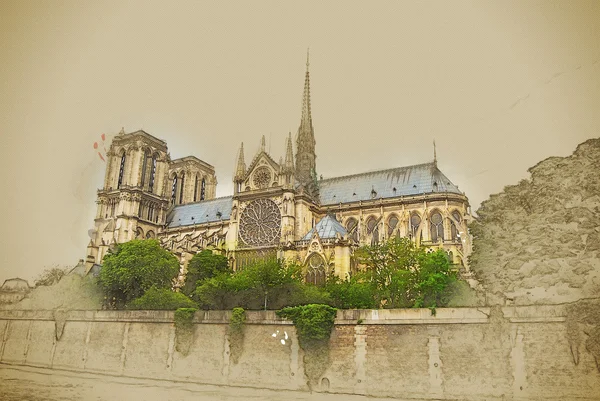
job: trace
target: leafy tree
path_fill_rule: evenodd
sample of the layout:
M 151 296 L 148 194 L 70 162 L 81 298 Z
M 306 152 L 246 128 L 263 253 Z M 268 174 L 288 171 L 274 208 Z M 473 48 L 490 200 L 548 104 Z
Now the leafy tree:
M 128 309 L 151 310 L 175 310 L 179 308 L 197 308 L 197 304 L 185 295 L 179 292 L 175 292 L 168 288 L 159 288 L 153 287 L 146 291 L 141 297 L 137 298 L 128 304 Z
M 269 296 L 286 289 L 286 287 L 292 286 L 296 283 L 300 282 L 301 278 L 301 270 L 299 266 L 293 265 L 287 265 L 274 258 L 267 258 L 269 259 L 259 260 L 254 264 L 245 268 L 239 275 L 243 278 L 243 282 L 249 284 L 251 288 L 257 289 L 258 294 L 264 294 L 264 309 L 266 310 L 268 305 Z
M 449 300 L 448 286 L 456 279 L 456 274 L 452 271 L 446 254 L 441 250 L 429 253 L 425 253 L 425 248 L 416 246 L 410 239 L 394 237 L 383 243 L 359 248 L 357 254 L 360 263 L 366 266 L 365 274 L 368 282 L 372 283 L 375 287 L 376 299 L 387 308 L 406 307 L 430 307 L 445 306 Z
M 134 240 L 118 245 L 115 251 L 107 253 L 99 275 L 99 282 L 108 297 L 115 299 L 117 304 L 121 306 L 134 299 L 140 297 L 153 286 L 157 288 L 170 288 L 173 280 L 179 272 L 179 263 L 176 257 L 172 254 L 160 247 L 159 242 L 153 239 Z
M 214 254 L 211 250 L 205 249 L 193 256 L 191 260 L 188 263 L 186 278 L 182 291 L 186 295 L 191 295 L 199 283 L 223 273 L 231 273 L 226 256 L 218 254 Z

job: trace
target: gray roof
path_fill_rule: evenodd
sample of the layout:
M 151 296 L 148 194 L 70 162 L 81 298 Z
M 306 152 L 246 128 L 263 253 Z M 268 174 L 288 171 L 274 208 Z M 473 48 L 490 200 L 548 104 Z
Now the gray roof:
M 168 227 L 171 228 L 224 220 L 229 220 L 232 208 L 232 196 L 228 196 L 199 202 L 190 204 L 175 206 L 167 217 Z M 220 217 L 216 214 L 220 212 Z
M 331 238 L 335 238 L 337 233 L 338 233 L 342 236 L 346 235 L 347 233 L 346 229 L 331 215 L 327 215 L 319 221 L 314 228 L 311 229 L 301 240 L 308 240 L 312 239 L 315 229 L 320 238 L 325 239 Z
M 450 193 L 463 194 L 460 190 L 440 171 L 434 163 L 427 163 L 409 166 L 326 179 L 319 181 L 320 200 L 322 205 L 355 202 L 360 200 L 364 201 L 374 199 L 435 193 Z

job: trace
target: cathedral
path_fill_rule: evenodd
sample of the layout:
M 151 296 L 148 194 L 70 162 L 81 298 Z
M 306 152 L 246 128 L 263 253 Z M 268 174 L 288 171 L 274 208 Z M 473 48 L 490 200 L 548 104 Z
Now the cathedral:
M 316 143 L 311 114 L 309 65 L 307 61 L 300 123 L 294 144 L 291 133 L 287 136 L 285 156 L 276 161 L 266 148 L 263 135 L 259 151 L 247 163 L 242 142 L 232 178 L 234 186 L 233 195 L 216 198 L 217 177 L 213 166 L 193 156 L 171 159 L 166 142 L 140 130 L 129 133 L 122 131 L 114 137 L 107 154 L 104 184 L 97 194 L 97 210 L 92 238 L 87 248 L 87 268 L 101 265 L 103 257 L 112 246 L 134 239 L 157 238 L 163 247 L 179 257 L 183 275 L 188 261 L 199 251 L 207 248 L 226 255 L 233 270 L 241 269 L 258 258 L 272 256 L 302 265 L 306 282 L 321 284 L 331 272 L 345 279 L 358 268 L 353 252 L 361 245 L 378 243 L 392 236 L 408 237 L 431 250 L 441 248 L 459 269 L 468 271 L 467 259 L 471 245 L 466 225 L 470 218 L 470 207 L 467 197 L 438 169 L 435 152 L 433 162 L 331 178 L 318 177 L 316 163 Z

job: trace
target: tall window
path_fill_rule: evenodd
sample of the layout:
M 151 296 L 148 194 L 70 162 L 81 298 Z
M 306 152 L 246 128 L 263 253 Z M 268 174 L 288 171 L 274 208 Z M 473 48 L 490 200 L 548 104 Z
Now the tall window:
M 180 185 L 179 198 L 179 204 L 183 204 L 184 198 L 183 200 L 184 192 L 184 181 L 185 175 L 186 174 L 182 173 Z
M 396 215 L 392 215 L 388 220 L 388 229 L 387 231 L 388 237 L 391 237 L 393 233 L 399 222 L 399 220 Z
M 193 201 L 196 202 L 197 200 L 198 184 L 199 180 L 196 176 L 194 188 L 194 192 Z
M 152 192 L 153 192 L 153 188 L 155 180 L 155 176 L 157 164 L 156 156 L 153 156 L 152 159 L 152 163 L 150 175 L 149 186 L 149 191 Z
M 146 173 L 148 162 L 149 155 L 148 152 L 145 152 L 143 158 L 142 170 L 141 181 L 141 187 L 143 188 L 145 183 Z
M 203 177 L 201 185 L 201 189 L 200 200 L 205 200 L 205 196 L 206 182 L 204 178 Z
M 307 266 L 305 278 L 306 283 L 316 285 L 324 285 L 326 279 L 325 264 L 325 260 L 318 253 L 313 253 L 307 261 Z
M 171 198 L 171 204 L 175 204 L 176 199 L 176 195 L 177 187 L 178 177 L 175 175 L 173 179 L 172 189 Z
M 367 234 L 371 235 L 371 245 L 377 244 L 379 239 L 379 231 L 376 219 L 374 217 L 370 217 L 367 221 L 366 225 L 367 229 Z
M 410 221 L 411 229 L 411 234 L 413 238 L 416 238 L 417 232 L 419 227 L 421 223 L 421 219 L 419 215 L 415 213 L 411 217 Z
M 358 237 L 357 220 L 353 218 L 351 218 L 347 220 L 346 225 L 346 229 L 350 235 L 351 238 L 356 242 L 358 242 Z
M 121 159 L 119 174 L 117 188 L 120 188 L 122 183 L 123 179 L 125 164 L 126 156 L 124 152 Z
M 148 208 L 148 218 L 146 218 L 150 221 L 153 221 L 154 217 L 154 205 L 151 204 Z
M 444 240 L 444 234 L 443 219 L 440 213 L 436 211 L 431 215 L 430 220 L 430 226 L 431 238 L 432 242 L 436 243 Z
M 454 242 L 456 242 L 460 241 L 460 233 L 459 229 L 454 222 L 455 221 L 451 221 L 451 237 Z M 460 225 L 462 222 L 462 217 L 459 211 L 456 210 L 452 212 L 453 219 L 454 218 Z

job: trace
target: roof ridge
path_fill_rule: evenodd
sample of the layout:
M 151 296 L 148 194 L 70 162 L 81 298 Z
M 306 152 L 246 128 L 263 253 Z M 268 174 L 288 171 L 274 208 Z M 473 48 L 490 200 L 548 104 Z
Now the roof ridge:
M 376 170 L 367 171 L 367 172 L 358 173 L 347 175 L 340 176 L 321 179 L 320 182 L 325 181 L 333 180 L 343 178 L 347 178 L 376 173 L 380 173 L 394 170 L 411 168 L 416 167 L 420 167 L 429 165 L 433 166 L 435 164 L 432 162 L 426 162 L 428 163 L 423 163 L 405 166 Z

